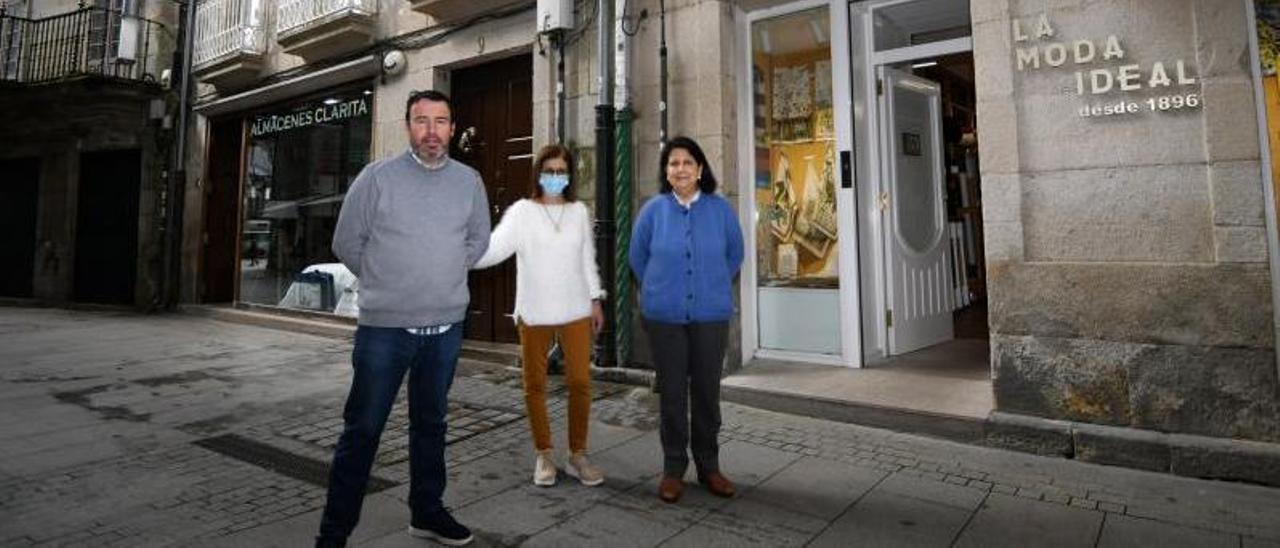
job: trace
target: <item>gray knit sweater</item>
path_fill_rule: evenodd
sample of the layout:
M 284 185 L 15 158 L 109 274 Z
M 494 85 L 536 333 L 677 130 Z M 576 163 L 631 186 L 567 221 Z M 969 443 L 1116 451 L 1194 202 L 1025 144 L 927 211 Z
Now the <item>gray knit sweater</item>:
M 364 168 L 347 191 L 339 216 L 332 245 L 336 257 L 359 278 L 359 324 L 380 327 L 415 327 L 440 325 L 463 321 L 469 301 L 467 271 L 484 253 L 489 242 L 490 226 L 486 194 L 478 172 L 449 158 L 439 169 L 428 169 L 407 152 L 396 157 L 375 162 Z

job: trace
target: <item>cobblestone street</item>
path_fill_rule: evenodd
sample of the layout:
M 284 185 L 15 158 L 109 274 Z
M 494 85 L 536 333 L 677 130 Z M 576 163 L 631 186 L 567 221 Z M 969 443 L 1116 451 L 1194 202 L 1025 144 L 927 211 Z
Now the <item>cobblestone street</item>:
M 1280 489 L 1192 479 L 1041 457 L 724 404 L 722 468 L 742 489 L 736 500 L 716 499 L 693 483 L 678 505 L 662 504 L 654 494 L 661 460 L 656 428 L 656 399 L 644 388 L 596 382 L 590 446 L 609 479 L 602 488 L 586 488 L 564 475 L 552 489 L 530 485 L 532 461 L 518 371 L 464 359 L 451 393 L 446 504 L 477 533 L 479 545 L 580 546 L 1027 546 L 1280 546 Z M 0 546 L 306 546 L 315 531 L 324 496 L 325 470 L 339 431 L 349 372 L 350 342 L 182 315 L 148 316 L 122 313 L 0 307 Z M 354 545 L 387 547 L 431 545 L 404 534 L 408 483 L 407 420 L 402 396 L 388 424 Z M 564 387 L 555 385 L 550 406 L 557 443 L 564 439 Z

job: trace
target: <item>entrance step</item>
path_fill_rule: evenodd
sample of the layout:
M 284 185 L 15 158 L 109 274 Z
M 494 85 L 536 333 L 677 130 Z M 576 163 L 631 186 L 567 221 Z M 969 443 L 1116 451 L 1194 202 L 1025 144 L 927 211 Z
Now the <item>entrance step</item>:
M 328 314 L 271 307 L 220 305 L 187 305 L 182 308 L 183 312 L 229 322 L 335 338 L 351 339 L 356 329 L 355 319 Z M 519 345 L 481 341 L 464 340 L 460 357 L 486 364 L 507 367 L 518 367 L 520 358 Z
M 981 442 L 985 422 L 994 409 L 994 399 L 987 361 L 989 354 L 986 340 L 953 340 L 928 349 L 900 356 L 862 368 L 853 368 L 757 358 L 722 380 L 722 392 L 726 400 L 771 410 L 973 443 Z
M 900 407 L 890 407 L 849 400 L 840 400 L 755 387 L 735 386 L 726 379 L 721 388 L 723 400 L 762 409 L 896 431 L 926 435 L 966 443 L 978 444 L 983 440 L 985 418 L 919 411 Z

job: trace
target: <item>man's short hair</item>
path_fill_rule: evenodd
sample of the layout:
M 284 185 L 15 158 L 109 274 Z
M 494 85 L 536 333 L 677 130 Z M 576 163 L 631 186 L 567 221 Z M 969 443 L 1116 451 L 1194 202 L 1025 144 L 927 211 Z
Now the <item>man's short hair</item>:
M 449 96 L 445 93 L 434 90 L 423 90 L 421 91 L 414 91 L 410 93 L 407 100 L 405 110 L 405 121 L 407 125 L 410 120 L 410 112 L 414 104 L 422 100 L 445 103 L 452 118 L 452 105 Z

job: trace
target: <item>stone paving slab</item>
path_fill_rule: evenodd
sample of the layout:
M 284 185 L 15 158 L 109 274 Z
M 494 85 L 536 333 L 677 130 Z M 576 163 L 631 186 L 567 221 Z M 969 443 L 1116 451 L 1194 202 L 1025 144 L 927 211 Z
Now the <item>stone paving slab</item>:
M 718 511 L 709 515 L 705 523 L 713 527 L 718 525 L 727 528 L 746 526 L 742 532 L 750 536 L 768 539 L 773 531 L 779 533 L 780 540 L 801 539 L 807 540 L 827 527 L 829 520 L 796 511 L 788 506 L 782 501 L 772 501 L 758 497 L 740 497 L 731 501 Z
M 1261 539 L 1247 536 L 1242 539 L 1242 548 L 1280 548 L 1280 540 L 1266 539 Z
M 1087 547 L 1096 545 L 1104 516 L 1102 513 L 1067 507 L 1001 494 L 994 493 L 988 496 L 969 524 L 956 540 L 955 547 L 1024 546 Z
M 819 547 L 841 547 L 856 543 L 864 543 L 868 546 L 900 546 L 905 547 L 928 546 L 949 546 L 971 516 L 970 512 L 931 500 L 884 491 L 877 490 L 865 495 L 847 512 L 837 518 L 808 546 Z
M 806 456 L 793 461 L 784 469 L 772 476 L 755 488 L 744 493 L 741 499 L 757 501 L 777 507 L 827 520 L 834 519 L 888 475 L 881 471 L 853 467 L 833 461 Z
M 803 546 L 811 535 L 806 532 L 774 527 L 763 526 L 757 522 L 735 522 L 726 523 L 717 515 L 713 514 L 705 520 L 692 526 L 665 542 L 662 546 L 681 547 L 716 547 L 731 548 L 743 546 L 777 547 Z
M 535 534 L 569 519 L 614 495 L 614 491 L 608 487 L 590 488 L 568 481 L 562 481 L 554 488 L 543 488 L 524 481 L 518 486 L 465 506 L 456 511 L 455 515 L 460 522 L 474 524 L 473 528 L 477 533 L 502 545 L 517 545 Z
M 1116 548 L 1146 544 L 1166 548 L 1233 548 L 1239 543 L 1233 535 L 1197 529 L 1179 525 L 1125 516 L 1107 515 L 1097 544 L 1098 548 Z
M 573 547 L 616 546 L 620 548 L 637 548 L 654 546 L 686 529 L 690 522 L 676 519 L 671 516 L 653 512 L 640 505 L 617 499 L 611 499 L 594 506 L 553 528 L 549 528 L 530 538 L 524 545 L 532 547 Z

